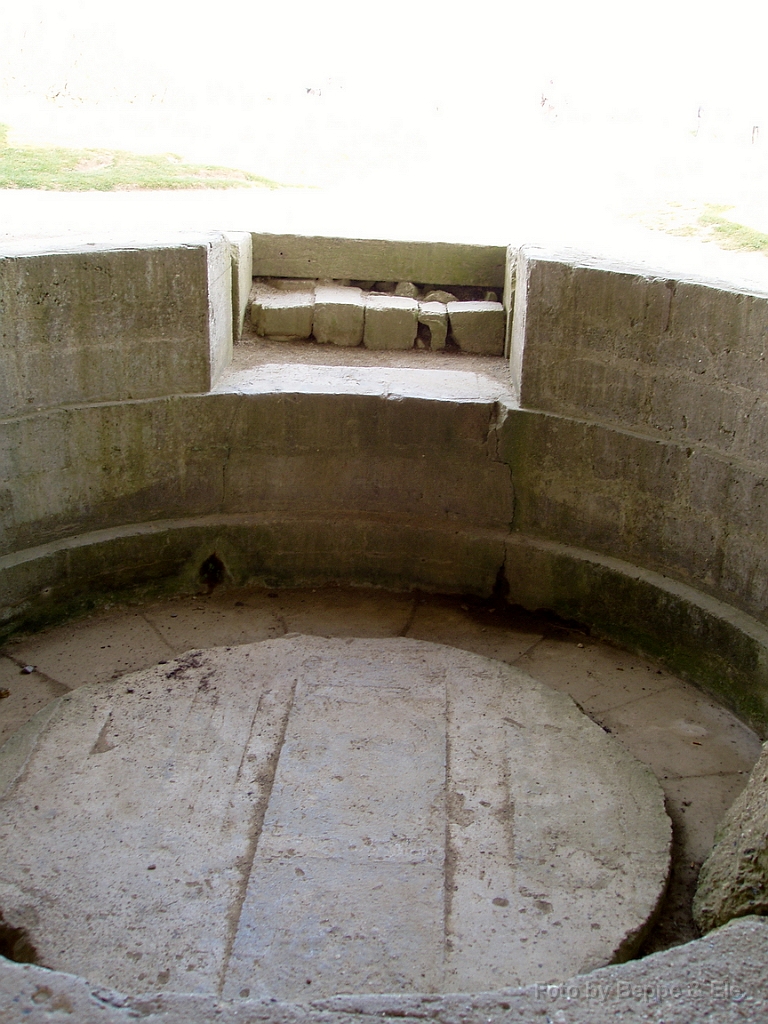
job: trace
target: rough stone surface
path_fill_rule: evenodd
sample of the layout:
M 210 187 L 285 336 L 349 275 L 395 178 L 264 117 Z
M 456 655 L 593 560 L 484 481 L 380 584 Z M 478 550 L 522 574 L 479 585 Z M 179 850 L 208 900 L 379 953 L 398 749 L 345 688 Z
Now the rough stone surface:
M 54 702 L 11 739 L 0 759 L 4 858 L 0 872 L 0 907 L 7 925 L 25 929 L 42 962 L 128 991 L 249 992 L 277 999 L 348 992 L 480 990 L 534 980 L 559 982 L 573 972 L 599 967 L 635 944 L 665 885 L 671 832 L 656 779 L 566 698 L 500 662 L 415 640 L 333 640 L 299 637 L 190 654 L 100 687 L 86 686 Z
M 232 275 L 233 341 L 239 340 L 243 330 L 252 283 L 252 240 L 249 232 L 226 232 L 225 236 L 230 246 L 232 265 Z
M 410 281 L 401 281 L 396 284 L 394 295 L 414 298 L 418 298 L 419 294 L 419 287 Z
M 702 869 L 694 902 L 694 918 L 702 931 L 709 931 L 726 923 L 733 918 L 756 914 L 768 915 L 768 744 L 766 744 L 745 788 L 724 817 L 717 830 L 714 847 Z
M 441 350 L 445 348 L 448 328 L 448 316 L 445 304 L 437 301 L 419 302 L 418 322 L 429 327 L 431 335 L 430 348 L 434 350 Z
M 502 355 L 504 351 L 505 313 L 501 303 L 477 301 L 475 302 L 451 302 L 446 305 L 454 339 L 462 350 L 473 353 L 489 355 Z
M 407 350 L 412 348 L 416 339 L 419 305 L 416 300 L 406 297 L 382 295 L 368 295 L 366 299 L 364 337 L 365 348 L 376 350 L 387 349 L 398 349 Z
M 392 1020 L 413 1024 L 426 1019 L 444 1024 L 526 1024 L 549 1021 L 553 1024 L 689 1024 L 702 1021 L 725 1024 L 763 1021 L 768 1013 L 768 994 L 765 965 L 768 960 L 768 921 L 753 917 L 735 921 L 699 940 L 644 959 L 602 969 L 555 984 L 536 984 L 475 994 L 447 995 L 378 995 L 338 996 L 332 999 L 289 1003 L 252 1000 L 245 988 L 234 1001 L 223 1001 L 215 996 L 166 994 L 155 988 L 140 996 L 125 995 L 72 975 L 0 959 L 0 1019 L 7 1023 L 52 1024 L 61 1020 L 76 1020 L 80 1024 L 130 1024 L 138 1019 L 147 1024 L 293 1024 L 348 1024 Z
M 353 347 L 362 343 L 365 309 L 361 289 L 354 287 L 344 287 L 337 285 L 318 285 L 315 290 L 313 333 L 319 343 L 330 343 L 343 347 Z
M 625 430 L 651 434 L 658 439 L 675 439 L 686 448 L 705 449 L 733 458 L 761 461 L 768 455 L 768 369 L 765 357 L 765 338 L 768 327 L 768 295 L 746 294 L 714 281 L 670 279 L 644 267 L 632 267 L 573 253 L 564 255 L 528 246 L 519 253 L 511 364 L 524 406 L 607 423 Z
M 381 281 L 412 281 L 496 287 L 503 283 L 506 252 L 505 247 L 434 242 L 422 242 L 253 233 L 254 275 L 261 276 L 342 279 Z
M 438 302 L 444 304 L 457 301 L 456 296 L 452 293 L 438 288 L 427 293 L 424 299 L 425 302 Z
M 271 283 L 256 283 L 251 292 L 251 320 L 253 327 L 258 335 L 273 338 L 309 338 L 312 333 L 312 329 L 315 297 L 313 284 L 311 289 L 306 286 L 299 288 L 278 287 Z
M 229 246 L 222 235 L 182 235 L 176 243 L 127 242 L 122 246 L 84 245 L 69 249 L 60 242 L 34 244 L 22 250 L 6 245 L 0 251 L 0 418 L 64 404 L 115 401 L 208 390 L 232 357 L 231 259 Z

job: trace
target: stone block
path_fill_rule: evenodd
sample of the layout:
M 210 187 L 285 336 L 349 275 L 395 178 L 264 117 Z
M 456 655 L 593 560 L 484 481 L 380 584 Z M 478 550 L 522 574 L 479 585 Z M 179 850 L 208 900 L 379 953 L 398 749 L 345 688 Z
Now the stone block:
M 430 347 L 433 351 L 445 349 L 448 327 L 448 317 L 446 305 L 441 302 L 433 301 L 431 302 L 421 302 L 419 306 L 418 323 L 428 327 L 431 335 Z
M 477 302 L 451 302 L 446 306 L 454 339 L 462 350 L 470 353 L 489 355 L 503 355 L 505 336 L 505 315 L 503 305 L 497 302 L 475 301 Z
M 238 341 L 242 334 L 252 283 L 252 240 L 249 232 L 226 232 L 225 236 L 230 247 L 232 274 L 232 298 L 233 340 Z
M 753 914 L 764 915 L 768 912 L 768 744 L 766 744 L 745 788 L 723 819 L 717 831 L 713 850 L 702 868 L 693 905 L 694 919 L 703 932 L 719 927 L 734 918 Z
M 385 295 L 369 295 L 366 299 L 364 330 L 364 343 L 366 348 L 380 350 L 392 349 L 407 350 L 413 347 L 417 334 L 419 305 L 417 301 L 410 298 Z
M 394 294 L 398 296 L 410 297 L 411 298 L 418 298 L 419 294 L 419 288 L 413 282 L 407 281 L 399 281 L 396 285 Z
M 315 292 L 313 331 L 316 340 L 321 343 L 330 343 L 343 347 L 354 347 L 362 343 L 363 335 L 365 308 L 360 288 L 331 285 L 318 285 Z
M 477 286 L 494 288 L 503 285 L 506 251 L 505 247 L 453 243 L 349 238 L 253 233 L 254 275 L 266 277 L 323 278 L 399 282 L 407 281 Z
M 232 356 L 232 315 L 231 256 L 229 244 L 221 234 L 181 235 L 173 244 L 131 242 L 124 245 L 74 245 L 42 243 L 21 249 L 6 244 L 0 250 L 0 417 L 38 409 L 87 402 L 115 401 L 208 391 Z
M 313 288 L 309 288 L 302 282 L 302 288 L 292 289 L 277 287 L 272 283 L 258 283 L 251 292 L 251 320 L 256 333 L 261 336 L 279 339 L 308 339 L 312 333 L 315 297 Z

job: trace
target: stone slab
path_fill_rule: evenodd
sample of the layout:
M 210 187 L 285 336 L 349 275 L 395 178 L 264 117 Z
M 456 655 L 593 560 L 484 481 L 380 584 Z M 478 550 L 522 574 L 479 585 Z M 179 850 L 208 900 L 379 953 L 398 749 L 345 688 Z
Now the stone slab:
M 254 285 L 251 294 L 251 321 L 257 335 L 273 338 L 291 338 L 308 339 L 312 333 L 314 306 L 314 288 L 303 287 L 294 289 L 276 287 L 270 284 L 260 283 Z
M 0 249 L 0 417 L 73 403 L 111 401 L 207 391 L 232 358 L 231 263 L 229 245 L 221 234 L 182 236 L 176 241 L 68 248 L 60 242 L 30 247 L 30 252 Z
M 436 284 L 498 287 L 503 285 L 506 252 L 505 247 L 435 242 L 423 242 L 253 233 L 254 276 L 343 279 L 379 281 L 410 281 Z
M 462 350 L 471 353 L 487 355 L 504 355 L 506 317 L 503 305 L 497 302 L 475 301 L 477 302 L 451 302 L 446 305 L 453 337 Z
M 446 304 L 437 301 L 425 302 L 419 302 L 418 323 L 429 327 L 431 336 L 430 343 L 430 348 L 435 351 L 443 350 L 446 344 L 448 327 L 448 318 Z
M 508 666 L 453 649 L 402 638 L 383 640 L 296 637 L 190 654 L 99 687 L 83 687 L 48 706 L 3 748 L 0 905 L 7 926 L 24 929 L 42 962 L 127 991 L 256 992 L 280 1000 L 310 989 L 315 997 L 348 991 L 461 991 L 530 979 L 557 981 L 631 951 L 665 886 L 671 832 L 657 781 L 570 701 Z
M 444 805 L 446 691 L 441 672 L 425 671 L 426 652 L 409 650 L 408 642 L 383 645 L 360 642 L 320 646 L 300 678 L 230 962 L 224 994 L 234 996 L 245 986 L 264 997 L 300 998 L 311 984 L 312 993 L 327 995 L 348 987 L 356 991 L 439 990 L 443 981 L 445 824 Z
M 330 343 L 342 347 L 354 347 L 362 343 L 365 309 L 361 289 L 336 285 L 319 285 L 315 288 L 315 301 L 313 325 L 313 333 L 318 343 Z
M 416 300 L 406 297 L 373 294 L 366 296 L 364 334 L 364 344 L 366 348 L 374 350 L 384 350 L 393 349 L 408 350 L 412 348 L 416 339 L 419 305 Z

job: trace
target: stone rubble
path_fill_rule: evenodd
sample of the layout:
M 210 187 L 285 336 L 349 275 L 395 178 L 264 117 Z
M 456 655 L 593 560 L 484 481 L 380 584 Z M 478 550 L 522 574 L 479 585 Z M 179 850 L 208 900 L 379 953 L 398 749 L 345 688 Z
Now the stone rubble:
M 456 289 L 462 299 L 452 292 L 407 281 L 400 282 L 255 278 L 250 299 L 250 322 L 256 336 L 270 340 L 314 340 L 319 343 L 345 347 L 363 346 L 372 350 L 408 350 L 418 348 L 442 351 L 449 347 L 475 354 L 503 355 L 506 312 L 493 291 L 462 287 Z
M 715 844 L 700 873 L 698 886 L 693 905 L 694 919 L 702 932 L 708 932 L 725 924 L 733 918 L 756 914 L 768 915 L 768 744 L 767 742 L 745 788 L 721 821 L 715 837 Z

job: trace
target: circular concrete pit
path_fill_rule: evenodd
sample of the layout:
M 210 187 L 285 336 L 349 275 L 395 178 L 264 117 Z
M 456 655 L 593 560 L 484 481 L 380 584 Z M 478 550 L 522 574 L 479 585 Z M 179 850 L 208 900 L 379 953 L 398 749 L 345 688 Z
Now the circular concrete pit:
M 660 787 L 651 772 L 580 711 L 569 697 L 500 662 L 436 644 L 410 639 L 329 639 L 295 635 L 277 640 L 198 651 L 105 684 L 85 686 L 51 703 L 6 744 L 0 762 L 4 786 L 0 898 L 7 920 L 24 921 L 39 962 L 133 994 L 152 989 L 286 1000 L 346 993 L 482 991 L 536 980 L 557 982 L 631 954 L 657 906 L 667 880 L 671 832 Z

